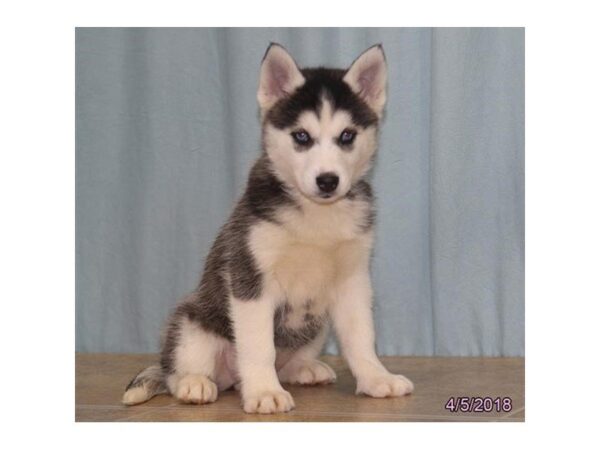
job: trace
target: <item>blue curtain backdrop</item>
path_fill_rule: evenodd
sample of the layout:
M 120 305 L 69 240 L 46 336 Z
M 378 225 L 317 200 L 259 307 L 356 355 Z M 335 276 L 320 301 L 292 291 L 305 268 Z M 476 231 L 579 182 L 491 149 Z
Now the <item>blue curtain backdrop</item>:
M 259 124 L 256 96 L 260 61 L 270 40 L 286 46 L 301 66 L 348 66 L 359 53 L 374 43 L 383 43 L 389 66 L 389 97 L 373 179 L 378 198 L 377 239 L 372 263 L 378 352 L 387 355 L 455 355 L 524 356 L 524 30 L 515 28 L 489 29 L 348 29 L 258 29 L 82 29 L 76 30 L 76 350 L 86 352 L 157 352 L 162 323 L 177 300 L 196 286 L 209 247 L 244 186 L 249 167 L 259 152 Z M 332 341 L 327 350 L 336 352 Z

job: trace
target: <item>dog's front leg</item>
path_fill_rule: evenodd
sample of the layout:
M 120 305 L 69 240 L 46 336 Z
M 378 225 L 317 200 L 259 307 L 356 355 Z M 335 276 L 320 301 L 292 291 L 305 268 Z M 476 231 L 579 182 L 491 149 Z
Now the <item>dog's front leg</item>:
M 232 299 L 231 304 L 231 309 L 234 326 L 236 354 L 238 369 L 241 380 L 241 392 L 243 409 L 247 413 L 267 413 L 284 412 L 291 410 L 294 406 L 293 397 L 283 389 L 278 379 L 275 366 L 276 352 L 274 344 L 274 319 L 275 303 L 274 296 L 264 294 L 255 299 L 248 300 Z
M 413 391 L 413 383 L 402 375 L 391 374 L 381 363 L 375 352 L 375 337 L 372 314 L 372 292 L 368 267 L 362 267 L 340 282 L 336 298 L 330 309 L 330 314 L 344 355 L 353 374 L 357 380 L 356 394 L 362 393 L 374 397 L 381 397 L 402 396 Z

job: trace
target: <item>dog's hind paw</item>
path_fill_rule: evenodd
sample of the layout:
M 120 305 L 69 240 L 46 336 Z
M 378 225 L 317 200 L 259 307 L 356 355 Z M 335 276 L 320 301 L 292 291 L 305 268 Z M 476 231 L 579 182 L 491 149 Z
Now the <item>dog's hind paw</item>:
M 407 378 L 401 375 L 397 375 L 389 373 L 387 374 L 381 375 L 366 379 L 362 379 L 358 381 L 356 393 L 378 398 L 391 397 L 399 397 L 413 392 L 414 386 L 412 382 Z
M 333 383 L 336 379 L 336 375 L 333 369 L 322 361 L 314 359 L 306 361 L 292 361 L 283 367 L 278 373 L 279 380 L 283 383 L 306 385 L 326 384 Z

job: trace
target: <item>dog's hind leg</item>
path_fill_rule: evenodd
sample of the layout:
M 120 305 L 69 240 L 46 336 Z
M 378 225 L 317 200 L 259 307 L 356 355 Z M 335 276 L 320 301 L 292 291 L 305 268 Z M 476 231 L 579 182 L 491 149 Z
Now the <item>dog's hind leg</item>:
M 203 404 L 216 401 L 218 394 L 218 388 L 216 382 L 216 370 L 217 360 L 228 343 L 225 339 L 206 331 L 198 324 L 184 316 L 180 316 L 173 322 L 169 328 L 165 345 L 163 349 L 163 369 L 166 373 L 166 384 L 171 394 L 179 400 L 185 403 Z
M 294 352 L 278 371 L 278 379 L 283 383 L 307 385 L 324 384 L 333 383 L 336 379 L 336 375 L 333 369 L 328 365 L 317 359 L 322 349 L 328 334 L 328 327 L 325 325 L 321 331 L 314 340 Z

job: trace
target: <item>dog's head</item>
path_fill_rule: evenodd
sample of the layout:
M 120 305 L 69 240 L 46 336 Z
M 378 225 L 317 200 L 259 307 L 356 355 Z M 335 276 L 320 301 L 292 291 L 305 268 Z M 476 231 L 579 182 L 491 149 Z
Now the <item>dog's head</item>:
M 322 68 L 300 69 L 286 50 L 278 44 L 270 44 L 262 63 L 258 93 L 258 97 L 263 125 L 263 145 L 272 163 L 276 175 L 287 185 L 309 199 L 319 203 L 330 203 L 344 197 L 355 182 L 365 175 L 368 170 L 377 147 L 377 128 L 386 100 L 387 67 L 382 47 L 378 45 L 371 47 L 359 56 L 347 70 Z

